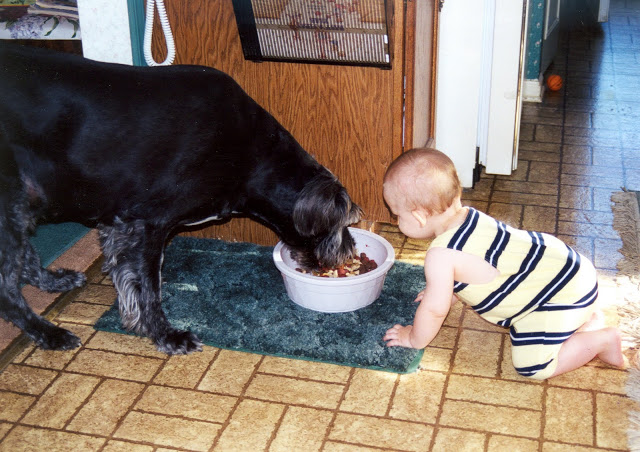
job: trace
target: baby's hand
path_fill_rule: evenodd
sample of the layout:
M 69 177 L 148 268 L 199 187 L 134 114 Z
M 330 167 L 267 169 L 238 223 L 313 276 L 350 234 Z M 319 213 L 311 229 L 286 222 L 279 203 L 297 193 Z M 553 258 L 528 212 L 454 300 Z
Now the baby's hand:
M 420 302 L 422 301 L 424 296 L 425 290 L 422 290 L 422 291 L 418 293 L 414 302 Z
M 382 340 L 387 341 L 386 346 L 390 347 L 395 346 L 400 346 L 408 348 L 414 348 L 410 341 L 410 334 L 412 330 L 412 325 L 403 326 L 396 323 L 392 328 L 388 329 Z

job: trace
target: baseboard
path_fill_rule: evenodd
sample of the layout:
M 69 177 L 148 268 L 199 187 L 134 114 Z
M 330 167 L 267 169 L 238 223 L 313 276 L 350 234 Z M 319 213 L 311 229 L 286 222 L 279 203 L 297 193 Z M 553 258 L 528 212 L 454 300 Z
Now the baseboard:
M 538 79 L 525 79 L 523 83 L 523 90 L 522 90 L 524 102 L 542 102 L 543 98 L 544 89 L 544 85 L 542 77 Z

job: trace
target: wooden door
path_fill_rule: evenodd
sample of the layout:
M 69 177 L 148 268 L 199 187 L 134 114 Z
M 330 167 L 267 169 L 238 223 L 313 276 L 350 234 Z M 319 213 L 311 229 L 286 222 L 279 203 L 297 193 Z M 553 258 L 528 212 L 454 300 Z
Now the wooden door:
M 405 118 L 404 149 L 410 149 L 416 147 L 432 146 L 435 130 L 435 118 L 436 62 L 438 47 L 438 18 L 439 2 L 432 0 L 410 0 L 406 4 L 404 27 L 405 79 L 405 105 L 404 110 Z

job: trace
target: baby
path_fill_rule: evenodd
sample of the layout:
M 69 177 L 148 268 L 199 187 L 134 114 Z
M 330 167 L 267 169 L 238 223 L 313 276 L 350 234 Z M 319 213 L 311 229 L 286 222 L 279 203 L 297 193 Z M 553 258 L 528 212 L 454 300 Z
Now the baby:
M 509 328 L 512 347 L 512 361 L 517 372 L 523 376 L 542 380 L 579 368 L 597 357 L 606 363 L 619 367 L 623 366 L 620 334 L 616 328 L 589 330 L 595 322 L 595 302 L 598 296 L 597 275 L 591 262 L 558 239 L 548 234 L 515 229 L 473 208 L 461 206 L 461 186 L 453 163 L 445 154 L 433 149 L 413 149 L 403 154 L 390 165 L 384 177 L 383 194 L 388 207 L 397 218 L 400 231 L 410 238 L 421 239 L 434 238 L 425 256 L 426 287 L 415 299 L 419 303 L 412 326 L 394 325 L 383 337 L 388 346 L 423 348 L 433 340 L 457 297 L 489 322 Z

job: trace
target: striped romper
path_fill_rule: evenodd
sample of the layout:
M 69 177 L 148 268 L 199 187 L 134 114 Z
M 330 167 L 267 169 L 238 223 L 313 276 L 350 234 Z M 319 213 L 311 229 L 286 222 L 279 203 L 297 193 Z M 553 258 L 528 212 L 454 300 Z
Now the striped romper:
M 455 281 L 454 292 L 458 298 L 488 321 L 510 329 L 513 365 L 519 374 L 536 379 L 547 379 L 555 372 L 560 347 L 576 330 L 589 320 L 595 308 L 594 303 L 598 295 L 597 274 L 591 262 L 558 239 L 548 234 L 515 229 L 469 206 L 469 212 L 465 221 L 460 227 L 449 230 L 435 238 L 429 248 L 444 247 L 482 257 L 501 273 L 494 280 L 485 284 L 466 284 Z

